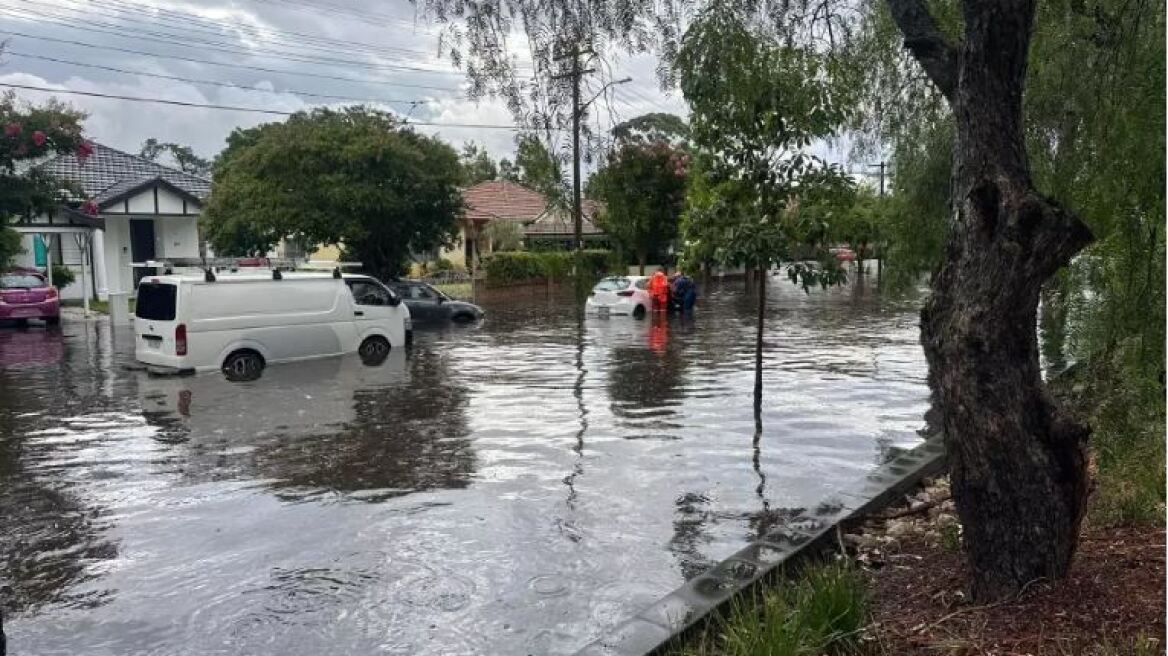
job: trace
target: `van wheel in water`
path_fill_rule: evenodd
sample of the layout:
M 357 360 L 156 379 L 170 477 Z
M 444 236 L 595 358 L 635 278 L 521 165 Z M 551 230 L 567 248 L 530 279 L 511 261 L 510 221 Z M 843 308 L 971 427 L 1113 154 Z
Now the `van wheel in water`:
M 375 335 L 367 338 L 361 343 L 358 350 L 358 354 L 363 363 L 367 365 L 374 366 L 382 364 L 387 358 L 391 348 L 390 344 L 384 337 Z
M 642 305 L 637 305 L 634 309 L 633 313 L 633 317 L 637 319 L 643 319 L 646 314 L 646 308 Z
M 259 378 L 265 366 L 264 358 L 254 350 L 242 349 L 232 353 L 225 358 L 221 368 L 226 378 L 234 382 L 255 380 Z

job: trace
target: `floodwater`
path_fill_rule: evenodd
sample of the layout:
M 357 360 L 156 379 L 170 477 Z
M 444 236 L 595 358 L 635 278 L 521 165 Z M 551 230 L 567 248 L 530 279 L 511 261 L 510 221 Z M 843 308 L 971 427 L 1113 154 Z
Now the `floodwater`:
M 855 286 L 809 294 L 773 277 L 767 321 L 763 431 L 756 441 L 752 409 L 754 308 L 735 285 L 711 286 L 691 320 L 579 319 L 574 305 L 541 299 L 490 304 L 483 325 L 420 331 L 414 348 L 372 368 L 350 358 L 269 367 L 259 381 L 232 384 L 218 375 L 159 379 L 125 367 L 132 362 L 132 336 L 101 324 L 66 323 L 59 332 L 0 330 L 0 596 L 11 653 L 100 655 L 569 654 L 760 534 L 791 510 L 806 507 L 872 469 L 895 449 L 916 445 L 927 396 L 914 304 L 879 301 L 871 291 Z

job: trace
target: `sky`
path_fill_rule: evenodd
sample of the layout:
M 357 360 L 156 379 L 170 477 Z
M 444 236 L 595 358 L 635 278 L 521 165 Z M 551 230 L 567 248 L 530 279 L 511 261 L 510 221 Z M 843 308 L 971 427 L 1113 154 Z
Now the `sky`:
M 417 14 L 417 6 L 405 0 L 362 1 L 358 0 L 4 0 L 0 5 L 0 39 L 6 42 L 0 61 L 0 84 L 292 112 L 319 105 L 370 104 L 408 116 L 424 132 L 437 134 L 457 148 L 469 140 L 482 144 L 494 158 L 513 157 L 515 132 L 512 114 L 499 99 L 468 99 L 466 76 L 438 55 L 439 26 Z M 281 115 L 149 103 L 16 89 L 19 98 L 37 103 L 55 96 L 88 113 L 85 128 L 91 140 L 135 154 L 147 138 L 189 145 L 201 156 L 212 157 L 223 148 L 232 129 L 283 119 Z M 641 55 L 614 62 L 613 78 L 632 77 L 630 82 L 614 87 L 614 102 L 594 106 L 594 126 L 606 131 L 620 121 L 655 110 L 687 115 L 680 93 L 659 88 L 654 56 Z

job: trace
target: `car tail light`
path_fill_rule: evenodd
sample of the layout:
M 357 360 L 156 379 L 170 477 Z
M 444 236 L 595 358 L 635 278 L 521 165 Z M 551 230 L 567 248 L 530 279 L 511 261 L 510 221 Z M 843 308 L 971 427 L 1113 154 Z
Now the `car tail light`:
M 58 289 L 55 287 L 49 287 L 47 291 L 46 299 L 54 299 L 58 297 Z
M 187 330 L 185 324 L 180 324 L 176 327 L 175 334 L 175 345 L 176 355 L 181 356 L 187 355 Z
M 633 296 L 634 292 L 633 290 L 625 290 L 617 292 L 617 295 L 623 297 L 629 297 Z

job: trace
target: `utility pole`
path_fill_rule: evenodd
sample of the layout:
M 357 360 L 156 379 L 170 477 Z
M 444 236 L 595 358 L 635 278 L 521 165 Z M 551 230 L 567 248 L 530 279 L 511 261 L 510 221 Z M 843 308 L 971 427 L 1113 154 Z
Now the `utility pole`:
M 870 167 L 879 169 L 879 192 L 880 196 L 885 196 L 885 176 L 887 161 L 882 160 L 877 164 L 869 165 Z
M 556 61 L 571 58 L 572 62 L 572 67 L 570 72 L 553 76 L 551 79 L 571 78 L 572 88 L 572 122 L 573 144 L 573 209 L 574 231 L 574 249 L 579 253 L 583 248 L 581 193 L 580 170 L 580 120 L 583 109 L 580 100 L 580 89 L 582 76 L 594 72 L 594 69 L 581 69 L 580 54 L 591 54 L 591 50 L 581 51 L 578 43 L 572 46 L 571 52 L 555 57 Z

